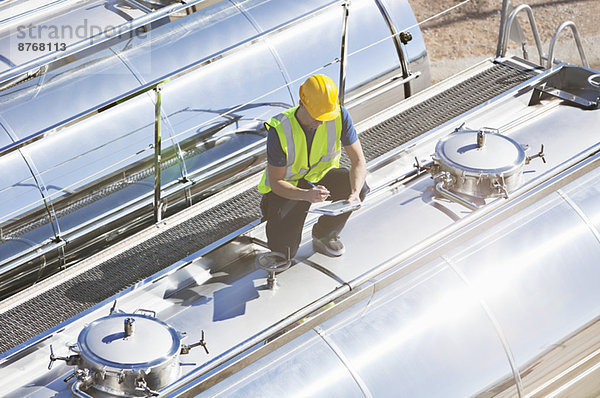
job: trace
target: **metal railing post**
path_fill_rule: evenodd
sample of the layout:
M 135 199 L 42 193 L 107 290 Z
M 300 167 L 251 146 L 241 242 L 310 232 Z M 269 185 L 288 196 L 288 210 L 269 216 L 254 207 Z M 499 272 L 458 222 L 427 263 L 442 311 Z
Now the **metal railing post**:
M 524 4 L 518 6 L 512 11 L 507 20 L 503 34 L 502 43 L 502 47 L 499 55 L 503 58 L 506 54 L 508 43 L 512 26 L 515 20 L 517 15 L 520 11 L 525 10 L 527 13 L 537 49 L 538 51 L 540 62 L 539 60 L 539 65 L 542 66 L 544 61 L 545 57 L 543 53 L 542 44 L 539 35 L 533 12 L 530 6 Z
M 345 93 L 346 68 L 347 52 L 347 26 L 348 22 L 350 1 L 342 3 L 344 15 L 343 18 L 342 33 L 341 52 L 340 59 L 341 57 L 340 66 L 340 74 L 339 89 L 338 93 L 340 105 L 344 105 Z
M 503 47 L 504 32 L 505 28 L 505 23 L 508 16 L 509 0 L 503 0 L 502 4 L 501 15 L 499 34 L 497 46 L 496 57 L 500 57 L 501 55 L 501 51 Z
M 154 89 L 156 95 L 155 110 L 154 149 L 155 147 L 154 160 L 155 177 L 154 182 L 154 221 L 157 223 L 161 221 L 162 217 L 161 210 L 162 210 L 161 195 L 161 94 L 162 86 L 158 84 Z
M 547 69 L 552 68 L 554 60 L 554 51 L 556 42 L 561 31 L 567 27 L 571 28 L 573 35 L 583 66 L 589 67 L 589 63 L 585 54 L 578 31 L 574 22 L 570 21 L 566 21 L 561 24 L 557 29 L 554 34 L 551 40 L 549 47 L 549 51 L 547 59 Z

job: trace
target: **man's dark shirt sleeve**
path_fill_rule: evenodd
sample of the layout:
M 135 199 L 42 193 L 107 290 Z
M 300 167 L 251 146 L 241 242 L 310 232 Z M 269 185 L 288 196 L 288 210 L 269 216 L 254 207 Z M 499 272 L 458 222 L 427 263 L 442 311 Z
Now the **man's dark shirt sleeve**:
M 267 127 L 268 136 L 267 137 L 267 162 L 271 165 L 277 167 L 281 167 L 286 166 L 286 156 L 283 150 L 276 129 L 271 127 Z
M 347 146 L 352 144 L 357 141 L 358 137 L 352 120 L 349 113 L 345 107 L 341 106 L 342 121 L 342 125 L 341 140 L 342 146 Z

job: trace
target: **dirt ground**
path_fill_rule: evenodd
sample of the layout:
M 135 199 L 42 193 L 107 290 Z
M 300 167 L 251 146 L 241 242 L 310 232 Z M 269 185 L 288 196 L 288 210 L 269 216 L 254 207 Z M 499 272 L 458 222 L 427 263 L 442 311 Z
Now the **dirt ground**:
M 421 25 L 430 59 L 433 80 L 438 81 L 482 59 L 495 55 L 497 46 L 502 0 L 473 0 L 441 16 Z M 513 7 L 526 3 L 531 6 L 545 54 L 548 52 L 550 40 L 556 29 L 563 22 L 569 20 L 575 22 L 590 66 L 596 70 L 600 69 L 600 0 L 512 0 Z M 409 0 L 418 21 L 422 21 L 462 2 L 461 0 Z M 582 64 L 569 27 L 561 32 L 555 51 L 556 58 L 577 64 Z M 533 46 L 534 42 L 526 12 L 521 10 L 519 18 L 527 43 Z M 522 56 L 521 48 L 514 43 L 509 48 L 509 52 Z M 529 47 L 530 60 L 539 60 L 535 47 Z

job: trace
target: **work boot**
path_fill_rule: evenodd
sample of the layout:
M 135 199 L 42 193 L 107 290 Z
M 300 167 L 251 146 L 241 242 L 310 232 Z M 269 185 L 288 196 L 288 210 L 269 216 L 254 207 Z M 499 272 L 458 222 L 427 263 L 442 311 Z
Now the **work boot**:
M 339 237 L 337 233 L 333 232 L 326 236 L 321 238 L 315 236 L 313 228 L 312 242 L 314 251 L 321 253 L 328 256 L 335 257 L 339 257 L 345 253 L 345 248 Z

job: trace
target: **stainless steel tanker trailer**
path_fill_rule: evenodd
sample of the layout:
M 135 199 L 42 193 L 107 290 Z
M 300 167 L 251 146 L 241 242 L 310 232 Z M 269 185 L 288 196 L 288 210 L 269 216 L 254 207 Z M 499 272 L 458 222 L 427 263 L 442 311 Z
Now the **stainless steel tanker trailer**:
M 0 295 L 5 297 L 155 222 L 155 151 L 160 144 L 160 218 L 166 217 L 263 168 L 265 133 L 263 124 L 269 117 L 296 103 L 301 76 L 330 63 L 322 72 L 345 84 L 348 105 L 355 103 L 357 112 L 367 115 L 430 85 L 429 70 L 423 40 L 418 27 L 406 32 L 404 42 L 387 38 L 401 27 L 417 23 L 407 2 L 355 1 L 349 14 L 339 1 L 197 1 L 156 6 L 154 2 L 70 1 L 47 1 L 43 7 L 25 11 L 26 1 L 6 3 L 0 34 L 0 166 L 3 171 L 0 184 Z M 156 87 L 160 85 L 161 142 L 155 141 Z M 346 55 L 379 41 L 383 41 L 353 56 Z M 47 44 L 66 45 L 63 51 Z M 8 17 L 10 9 L 21 12 Z
M 4 44 L 13 46 L 19 33 L 40 34 L 85 14 L 90 27 L 110 13 L 115 25 L 93 37 L 67 43 L 64 52 L 3 59 L 0 123 L 5 133 L 1 151 L 3 299 L 0 303 L 0 392 L 7 397 L 259 396 L 270 397 L 594 396 L 600 393 L 600 267 L 600 168 L 600 74 L 589 67 L 573 22 L 560 25 L 544 50 L 531 8 L 502 2 L 497 55 L 429 88 L 428 60 L 419 27 L 407 1 L 200 1 L 181 3 L 129 0 L 124 3 L 49 1 L 8 18 Z M 368 163 L 370 194 L 342 232 L 347 254 L 335 259 L 313 252 L 309 232 L 317 217 L 309 215 L 296 261 L 266 264 L 267 252 L 256 187 L 264 164 L 264 120 L 296 102 L 298 86 L 307 75 L 324 72 L 340 83 L 341 97 L 355 120 Z M 511 32 L 519 28 L 516 15 L 528 15 L 537 54 L 509 54 Z M 560 61 L 554 50 L 557 38 L 570 27 L 581 57 L 581 66 Z M 12 1 L 3 6 L 18 10 L 23 3 Z

